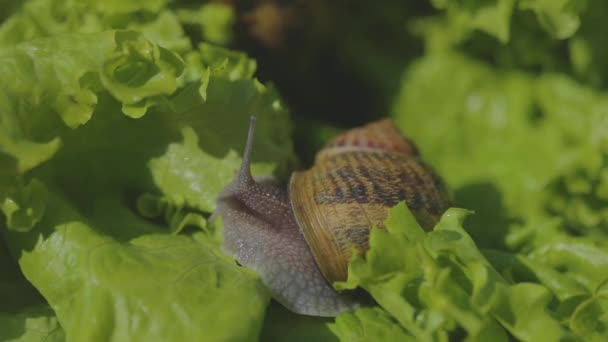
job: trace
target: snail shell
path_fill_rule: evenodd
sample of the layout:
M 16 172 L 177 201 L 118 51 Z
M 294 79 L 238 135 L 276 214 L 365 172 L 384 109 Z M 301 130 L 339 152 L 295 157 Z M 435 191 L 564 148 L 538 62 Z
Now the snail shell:
M 222 216 L 224 224 L 224 250 L 241 264 L 257 271 L 275 299 L 296 313 L 321 316 L 333 316 L 357 306 L 360 300 L 351 293 L 337 293 L 331 285 L 334 281 L 346 279 L 348 263 L 353 249 L 361 253 L 367 251 L 369 232 L 373 226 L 382 227 L 389 208 L 404 200 L 421 225 L 430 230 L 449 205 L 448 197 L 441 182 L 434 172 L 421 161 L 413 143 L 403 137 L 390 120 L 384 120 L 351 130 L 335 138 L 318 154 L 312 169 L 292 174 L 287 191 L 275 185 L 269 177 L 252 178 L 249 168 L 255 121 L 252 117 L 242 165 L 238 175 L 220 194 L 214 216 Z
M 386 119 L 345 133 L 332 141 L 318 155 L 312 168 L 306 171 L 293 173 L 289 187 L 290 200 L 299 226 L 324 276 L 331 282 L 346 279 L 348 265 L 353 247 L 361 253 L 368 249 L 368 236 L 372 227 L 382 227 L 390 208 L 404 200 L 420 224 L 430 230 L 448 207 L 447 195 L 440 181 L 433 171 L 419 160 L 417 150 L 413 144 L 402 136 L 390 120 Z

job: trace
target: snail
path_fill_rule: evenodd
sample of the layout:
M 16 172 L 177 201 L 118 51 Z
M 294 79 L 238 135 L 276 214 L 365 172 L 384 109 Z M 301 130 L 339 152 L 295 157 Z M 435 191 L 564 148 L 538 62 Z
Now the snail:
M 234 257 L 238 263 L 257 271 L 275 299 L 290 310 L 300 314 L 319 316 L 333 316 L 359 306 L 359 299 L 351 293 L 339 293 L 332 286 L 332 282 L 346 280 L 348 265 L 352 252 L 364 253 L 368 247 L 368 236 L 372 227 L 381 227 L 391 207 L 404 200 L 422 227 L 430 230 L 449 205 L 447 193 L 438 176 L 421 161 L 415 145 L 403 136 L 388 118 L 346 132 L 336 137 L 319 152 L 311 170 L 293 172 L 286 189 L 276 185 L 271 177 L 252 177 L 250 167 L 256 119 L 252 116 L 250 124 L 241 167 L 233 182 L 224 188 L 218 197 L 215 216 L 221 216 L 224 224 L 224 251 Z

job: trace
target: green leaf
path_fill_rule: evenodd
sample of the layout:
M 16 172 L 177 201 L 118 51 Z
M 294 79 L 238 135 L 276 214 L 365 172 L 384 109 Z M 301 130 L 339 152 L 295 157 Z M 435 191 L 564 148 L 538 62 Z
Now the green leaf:
M 341 288 L 352 288 L 359 286 L 367 290 L 377 302 L 401 328 L 415 340 L 428 341 L 444 340 L 465 334 L 467 341 L 509 340 L 506 332 L 524 341 L 550 341 L 575 338 L 556 318 L 559 312 L 552 312 L 551 302 L 555 299 L 549 287 L 541 283 L 510 283 L 479 250 L 462 225 L 469 211 L 453 208 L 447 211 L 432 232 L 426 233 L 412 229 L 411 213 L 402 202 L 390 211 L 386 231 L 373 229 L 370 238 L 370 249 L 364 258 L 356 257 L 350 263 L 348 282 L 336 284 Z M 346 329 L 347 324 L 353 326 L 353 331 L 357 332 L 355 321 L 361 325 L 370 324 L 371 317 L 357 316 L 360 322 L 353 320 L 355 316 L 349 313 L 337 317 L 336 326 L 342 322 L 342 329 Z M 340 336 L 345 336 L 345 331 L 335 326 L 331 329 Z M 584 310 L 585 303 L 574 303 L 576 310 Z M 542 283 L 549 279 L 538 277 Z M 359 331 L 352 336 L 358 336 L 364 334 Z M 507 267 L 503 264 L 501 269 L 506 271 Z M 417 233 L 408 235 L 408 231 Z
M 150 161 L 149 165 L 156 184 L 166 196 L 168 201 L 179 207 L 186 205 L 207 212 L 212 212 L 215 208 L 215 199 L 224 185 L 231 181 L 240 164 L 240 160 L 235 153 L 230 153 L 222 160 L 214 158 L 200 150 L 198 138 L 192 128 L 186 127 L 182 132 L 184 139 L 183 144 L 171 144 L 165 154 L 161 157 Z M 201 184 L 209 184 L 205 187 L 201 187 Z
M 533 10 L 542 27 L 549 33 L 556 38 L 560 39 L 569 38 L 576 32 L 580 25 L 580 13 L 585 8 L 586 2 L 577 0 L 554 0 L 550 1 L 544 0 L 524 0 L 519 3 L 520 8 L 524 10 Z
M 404 81 L 400 96 L 394 107 L 397 122 L 405 134 L 417 142 L 425 159 L 442 175 L 453 193 L 456 205 L 473 210 L 478 214 L 471 218 L 470 231 L 477 243 L 484 247 L 502 245 L 504 232 L 515 216 L 538 214 L 542 201 L 542 189 L 563 169 L 564 159 L 568 148 L 557 130 L 549 123 L 534 121 L 537 108 L 533 100 L 535 82 L 524 74 L 515 72 L 500 72 L 460 55 L 448 54 L 436 54 L 422 59 L 409 70 Z M 443 101 L 432 101 L 440 95 Z M 447 78 L 453 82 L 442 82 Z
M 5 61 L 21 67 L 6 67 L 0 78 L 15 76 L 20 82 L 2 82 L 0 104 L 0 136 L 8 141 L 34 141 L 46 137 L 61 139 L 61 147 L 27 170 L 18 170 L 15 159 L 3 158 L 0 162 L 13 167 L 0 175 L 2 209 L 7 221 L 7 241 L 25 276 L 47 301 L 70 340 L 199 340 L 255 340 L 260 333 L 270 295 L 254 273 L 239 266 L 220 252 L 221 232 L 219 222 L 209 226 L 204 217 L 214 209 L 215 199 L 223 186 L 231 180 L 240 160 L 236 151 L 242 151 L 249 115 L 255 112 L 258 122 L 254 171 L 268 173 L 277 172 L 286 167 L 293 157 L 289 140 L 289 120 L 276 93 L 253 78 L 255 63 L 242 54 L 206 47 L 206 56 L 192 50 L 187 65 L 174 53 L 152 43 L 134 31 L 108 31 L 100 34 L 67 34 L 26 42 L 2 51 Z M 89 108 L 70 111 L 71 104 L 54 105 L 70 87 L 86 90 L 97 99 Z M 199 92 L 204 75 L 201 70 L 207 70 L 205 99 Z M 207 56 L 227 62 L 218 68 Z M 199 226 L 204 232 L 187 230 L 187 226 Z M 205 192 L 186 192 L 197 187 Z M 231 63 L 236 55 L 239 62 Z
M 341 341 L 416 341 L 412 336 L 405 333 L 391 318 L 386 312 L 379 308 L 360 308 L 353 312 L 340 315 L 336 318 L 336 322 L 329 325 L 332 332 L 339 337 Z
M 430 290 L 424 287 L 428 306 L 457 313 L 450 316 L 472 334 L 479 330 L 480 314 L 490 314 L 511 334 L 522 340 L 596 339 L 603 334 L 602 319 L 595 325 L 585 323 L 587 313 L 595 317 L 604 317 L 604 307 L 594 296 L 595 289 L 605 282 L 607 242 L 603 191 L 606 155 L 605 127 L 607 102 L 604 94 L 562 75 L 545 73 L 538 77 L 511 70 L 493 68 L 467 57 L 450 53 L 438 53 L 422 59 L 406 73 L 401 97 L 394 106 L 401 128 L 418 142 L 424 157 L 443 175 L 454 192 L 455 205 L 475 210 L 476 214 L 466 220 L 466 232 L 453 222 L 444 228 L 443 220 L 427 238 L 427 248 L 436 262 L 425 263 L 424 279 L 435 279 Z M 579 312 L 581 325 L 573 325 Z M 548 333 L 538 335 L 538 326 Z M 443 101 L 432 101 L 440 94 Z M 476 246 L 484 249 L 483 256 Z M 470 233 L 474 240 L 465 238 Z M 454 81 L 445 83 L 446 77 Z
M 589 340 L 597 340 L 599 341 L 608 337 L 608 295 L 607 286 L 608 282 L 604 281 L 598 288 L 594 295 L 579 305 L 571 318 L 570 323 L 571 329 L 581 336 Z
M 201 32 L 203 36 L 208 41 L 215 44 L 225 45 L 232 41 L 232 28 L 237 19 L 232 7 L 223 3 L 212 2 L 201 5 L 198 10 L 184 9 L 178 10 L 178 15 L 181 21 L 187 24 L 199 26 Z
M 0 312 L 0 338 L 2 341 L 13 342 L 61 342 L 66 341 L 65 334 L 53 312 L 48 306 L 42 306 L 38 307 L 33 307 L 26 309 L 16 314 L 11 314 Z
M 89 122 L 98 101 L 97 92 L 104 88 L 128 105 L 159 95 L 172 93 L 176 87 L 175 79 L 181 71 L 181 63 L 178 57 L 167 51 L 146 41 L 136 32 L 117 31 L 88 35 L 70 35 L 37 41 L 0 52 L 0 78 L 4 84 L 0 91 L 0 114 L 3 118 L 0 128 L 0 151 L 18 160 L 18 172 L 24 172 L 49 159 L 59 149 L 59 139 L 53 132 L 59 133 L 61 123 L 56 120 L 56 115 L 60 116 L 65 125 L 74 128 Z M 40 144 L 40 140 L 49 142 Z
M 431 1 L 435 7 L 446 10 L 447 21 L 449 26 L 453 29 L 464 32 L 475 30 L 481 30 L 495 37 L 503 43 L 509 42 L 511 16 L 515 5 L 515 0 L 469 1 L 468 2 L 444 0 Z
M 499 312 L 495 317 L 518 338 L 524 341 L 558 341 L 571 337 L 554 317 L 548 312 L 548 306 L 552 298 L 550 292 L 543 286 L 536 284 L 531 284 L 521 283 L 510 286 L 505 293 L 505 301 L 504 306 L 497 308 Z
M 0 209 L 4 214 L 6 218 L 6 225 L 8 229 L 19 231 L 27 231 L 34 227 L 39 221 L 44 213 L 48 194 L 45 185 L 34 178 L 29 184 L 24 185 L 16 179 L 16 186 L 0 187 Z
M 10 319 L 9 313 L 15 313 L 30 307 L 38 306 L 45 303 L 43 299 L 37 292 L 33 286 L 29 283 L 23 275 L 15 259 L 10 254 L 4 237 L 0 235 L 0 313 L 5 313 L 7 318 Z
M 65 341 L 64 333 L 53 311 L 30 283 L 24 277 L 17 263 L 9 253 L 4 237 L 0 234 L 0 340 L 5 341 Z
M 407 74 L 401 96 L 394 106 L 397 119 L 404 132 L 417 141 L 426 159 L 443 175 L 453 192 L 457 205 L 474 210 L 479 214 L 471 218 L 471 232 L 478 243 L 485 247 L 499 247 L 510 224 L 522 217 L 530 218 L 548 214 L 564 217 L 564 226 L 571 230 L 584 230 L 595 235 L 605 236 L 604 213 L 601 206 L 605 149 L 605 115 L 608 104 L 605 96 L 566 77 L 554 74 L 546 74 L 535 79 L 523 73 L 493 70 L 486 65 L 460 55 L 439 54 L 421 59 Z M 551 235 L 533 226 L 534 232 L 544 236 Z M 432 101 L 438 94 L 442 94 L 442 101 Z M 447 83 L 440 81 L 447 77 L 456 81 Z M 598 191 L 589 190 L 590 184 L 597 185 Z M 422 124 L 429 118 L 433 124 Z M 486 226 L 499 226 L 490 231 Z
M 178 340 L 212 339 L 253 340 L 259 333 L 264 311 L 269 295 L 255 274 L 240 267 L 219 252 L 217 245 L 210 244 L 205 240 L 182 236 L 148 234 L 122 241 L 96 233 L 95 228 L 80 221 L 65 220 L 70 209 L 64 206 L 61 199 L 55 198 L 50 221 L 41 222 L 44 231 L 25 236 L 15 235 L 11 237 L 13 246 L 35 243 L 29 252 L 24 252 L 19 262 L 26 276 L 40 291 L 54 310 L 69 339 L 88 340 L 142 341 L 151 339 Z M 122 230 L 132 229 L 139 220 L 126 213 L 115 217 L 115 225 L 123 225 Z M 233 303 L 234 311 L 226 308 L 227 303 Z M 232 324 L 236 321 L 241 322 L 237 327 Z M 120 212 L 114 208 L 113 213 Z
M 4 22 L 0 28 L 0 46 L 8 46 L 37 38 L 75 32 L 86 33 L 100 32 L 111 29 L 124 28 L 131 26 L 136 29 L 150 22 L 155 22 L 157 14 L 161 13 L 161 9 L 167 5 L 169 1 L 165 0 L 156 0 L 143 2 L 134 0 L 120 1 L 113 0 L 68 2 L 57 0 L 34 0 L 27 2 L 13 15 Z M 158 27 L 159 30 L 167 30 L 167 27 Z M 144 13 L 154 15 L 140 15 Z

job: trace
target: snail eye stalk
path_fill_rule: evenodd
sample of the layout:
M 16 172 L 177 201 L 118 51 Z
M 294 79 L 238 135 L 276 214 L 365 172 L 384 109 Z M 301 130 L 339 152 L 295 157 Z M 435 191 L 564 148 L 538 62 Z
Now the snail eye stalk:
M 250 184 L 254 182 L 251 172 L 250 167 L 251 161 L 251 157 L 255 133 L 255 129 L 256 119 L 254 115 L 251 115 L 247 138 L 243 154 L 242 164 L 239 173 L 239 182 L 246 184 Z

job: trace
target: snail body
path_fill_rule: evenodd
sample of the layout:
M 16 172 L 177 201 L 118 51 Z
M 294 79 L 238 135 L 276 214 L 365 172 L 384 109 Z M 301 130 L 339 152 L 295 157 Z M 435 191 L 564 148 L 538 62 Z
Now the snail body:
M 445 190 L 436 174 L 421 161 L 414 144 L 402 136 L 390 120 L 382 120 L 348 131 L 332 140 L 317 156 L 312 169 L 292 173 L 287 190 L 273 184 L 272 178 L 263 177 L 254 179 L 249 171 L 250 157 L 253 143 L 254 123 L 252 118 L 241 168 L 235 180 L 224 189 L 218 198 L 216 215 L 222 216 L 224 224 L 224 250 L 233 256 L 240 264 L 256 270 L 277 301 L 296 313 L 319 316 L 333 316 L 357 306 L 359 302 L 354 295 L 335 291 L 331 285 L 334 281 L 346 280 L 347 268 L 353 250 L 363 254 L 368 248 L 368 236 L 372 227 L 381 227 L 391 207 L 404 200 L 420 224 L 430 230 L 449 205 Z

